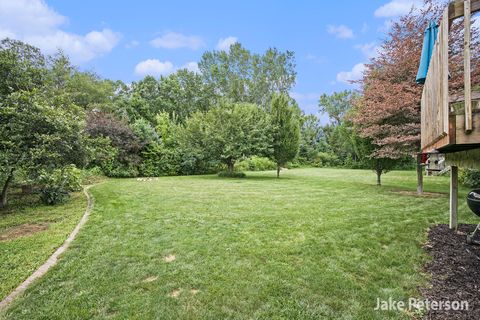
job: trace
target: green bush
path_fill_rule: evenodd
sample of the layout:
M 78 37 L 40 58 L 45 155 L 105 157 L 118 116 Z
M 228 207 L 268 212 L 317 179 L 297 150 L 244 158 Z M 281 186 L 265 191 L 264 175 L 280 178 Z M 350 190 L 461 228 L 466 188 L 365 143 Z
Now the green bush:
M 239 162 L 236 166 L 236 170 L 241 171 L 260 171 L 275 170 L 276 168 L 276 163 L 270 159 L 266 157 L 253 156 L 251 157 L 243 160 Z
M 102 169 L 98 167 L 95 167 L 91 168 L 82 170 L 81 179 L 81 183 L 84 185 L 93 184 L 101 180 L 104 175 L 104 173 Z
M 480 188 L 480 170 L 476 169 L 461 169 L 459 173 L 459 179 L 460 183 L 468 187 L 473 188 Z
M 134 166 L 129 166 L 122 164 L 118 164 L 114 165 L 112 169 L 105 172 L 105 173 L 108 177 L 123 178 L 128 178 L 137 177 L 139 174 L 138 169 Z
M 324 152 L 318 152 L 312 164 L 315 167 L 331 167 L 340 165 L 340 162 L 338 156 L 332 153 Z
M 178 149 L 164 147 L 163 144 L 157 143 L 151 143 L 142 154 L 142 162 L 139 168 L 141 176 L 155 176 L 176 175 L 180 173 L 182 160 L 181 154 L 178 151 Z
M 246 176 L 247 175 L 243 172 L 233 171 L 235 172 L 223 171 L 222 171 L 218 173 L 219 178 L 220 177 L 237 178 L 245 178 Z
M 43 170 L 40 174 L 38 180 L 39 180 L 40 188 L 39 192 L 41 201 L 48 205 L 54 205 L 65 201 L 68 197 L 70 192 L 81 190 L 82 172 L 73 165 L 49 171 Z

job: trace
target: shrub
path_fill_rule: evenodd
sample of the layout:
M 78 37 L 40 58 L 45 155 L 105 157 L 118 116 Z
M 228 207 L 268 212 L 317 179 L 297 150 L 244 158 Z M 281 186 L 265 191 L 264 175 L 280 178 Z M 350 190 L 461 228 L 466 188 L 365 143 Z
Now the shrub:
M 459 179 L 460 183 L 468 187 L 473 188 L 480 188 L 480 170 L 476 169 L 462 169 L 460 170 Z
M 100 181 L 104 175 L 104 173 L 101 168 L 97 167 L 96 167 L 91 168 L 82 170 L 81 179 L 81 183 L 84 185 L 92 184 Z
M 141 176 L 154 176 L 177 175 L 180 171 L 181 164 L 182 160 L 181 155 L 176 148 L 166 148 L 163 144 L 157 143 L 151 143 L 142 154 L 142 162 L 139 167 Z
M 132 166 L 120 164 L 116 164 L 110 171 L 105 172 L 105 174 L 109 177 L 122 178 L 126 178 L 137 177 L 139 174 L 138 170 L 136 166 Z
M 220 177 L 237 178 L 245 178 L 246 176 L 247 175 L 243 172 L 238 172 L 236 171 L 232 172 L 226 171 L 222 171 L 218 173 L 219 178 Z
M 338 156 L 332 153 L 322 152 L 318 152 L 312 164 L 315 167 L 330 167 L 339 165 L 340 163 Z
M 239 162 L 236 166 L 236 170 L 241 171 L 258 171 L 275 170 L 276 166 L 275 162 L 268 158 L 264 157 L 253 156 L 251 157 L 243 160 Z
M 40 192 L 40 199 L 44 204 L 52 205 L 60 203 L 64 201 L 68 198 L 70 192 L 81 190 L 81 183 L 82 175 L 81 170 L 77 169 L 74 165 L 70 165 L 63 168 L 57 169 L 50 171 L 42 171 L 39 176 Z

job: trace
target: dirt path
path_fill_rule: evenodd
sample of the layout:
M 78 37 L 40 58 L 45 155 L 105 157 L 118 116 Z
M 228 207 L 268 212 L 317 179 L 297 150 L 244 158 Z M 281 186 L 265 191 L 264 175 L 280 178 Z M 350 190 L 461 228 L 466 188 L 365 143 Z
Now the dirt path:
M 84 187 L 83 192 L 87 199 L 87 207 L 81 219 L 74 229 L 68 237 L 60 247 L 52 254 L 46 262 L 42 265 L 22 283 L 6 297 L 0 302 L 0 310 L 5 309 L 16 297 L 24 292 L 33 282 L 41 277 L 48 271 L 50 267 L 54 266 L 58 261 L 58 257 L 68 248 L 70 244 L 78 233 L 81 228 L 87 220 L 93 208 L 93 199 L 88 191 L 91 185 Z

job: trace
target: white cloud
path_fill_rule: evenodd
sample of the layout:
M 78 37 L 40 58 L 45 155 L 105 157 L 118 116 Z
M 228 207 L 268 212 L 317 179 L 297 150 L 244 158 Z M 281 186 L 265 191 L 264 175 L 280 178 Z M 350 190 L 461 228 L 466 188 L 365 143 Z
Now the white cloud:
M 204 46 L 205 46 L 205 42 L 201 37 L 195 36 L 188 36 L 178 33 L 172 32 L 168 32 L 162 36 L 154 39 L 150 41 L 151 45 L 157 48 L 175 49 L 180 48 L 188 48 L 194 50 L 196 50 Z
M 368 24 L 364 22 L 361 29 L 361 33 L 364 34 L 369 30 Z
M 290 92 L 290 96 L 294 99 L 295 99 L 299 106 L 305 113 L 310 114 L 316 114 L 318 111 L 318 102 L 320 95 L 320 93 L 309 92 L 307 93 L 294 92 Z
M 322 64 L 327 62 L 327 60 L 326 58 L 322 56 L 318 56 L 314 54 L 309 53 L 304 57 L 308 60 L 318 64 Z
M 158 77 L 162 75 L 167 75 L 175 71 L 174 64 L 169 61 L 162 62 L 156 59 L 149 59 L 142 61 L 136 65 L 134 71 L 136 75 L 143 76 L 149 75 L 153 76 Z
M 198 73 L 200 72 L 197 63 L 193 61 L 185 64 L 180 67 L 175 66 L 172 62 L 168 61 L 161 62 L 157 59 L 148 59 L 140 62 L 135 66 L 134 73 L 139 76 L 143 76 L 150 75 L 155 77 L 164 76 L 171 74 L 180 69 L 186 69 L 189 71 Z
M 396 17 L 405 14 L 409 13 L 412 8 L 421 6 L 421 0 L 391 0 L 391 1 L 380 7 L 375 10 L 374 15 L 377 17 Z
M 320 95 L 319 93 L 306 93 L 294 92 L 290 92 L 290 96 L 294 99 L 298 101 L 310 101 L 314 100 L 315 101 L 319 99 Z
M 61 49 L 68 54 L 74 63 L 82 63 L 93 59 L 109 52 L 117 45 L 121 35 L 107 28 L 100 31 L 92 31 L 84 35 L 72 33 L 61 30 L 61 26 L 68 22 L 68 19 L 53 10 L 43 0 L 0 0 L 0 37 L 9 37 L 27 42 L 40 48 L 44 53 L 51 54 Z
M 369 42 L 371 43 L 359 44 L 354 46 L 355 48 L 359 50 L 363 53 L 365 57 L 369 59 L 378 56 L 378 54 L 380 49 L 381 48 L 374 43 L 375 42 Z
M 344 39 L 353 38 L 354 36 L 353 32 L 351 29 L 344 25 L 337 25 L 339 26 L 333 25 L 329 25 L 327 28 L 328 33 L 335 35 L 337 38 Z
M 230 36 L 226 38 L 220 38 L 218 42 L 217 41 L 216 49 L 219 50 L 227 51 L 229 50 L 231 45 L 237 42 L 238 42 L 238 38 L 233 36 Z
M 140 42 L 135 40 L 133 40 L 129 42 L 124 46 L 128 49 L 131 49 L 136 47 L 140 45 Z
M 337 74 L 336 79 L 338 82 L 344 82 L 342 83 L 352 84 L 349 82 L 361 79 L 365 70 L 365 65 L 362 63 L 358 63 L 353 67 L 351 71 L 344 71 L 340 72 Z
M 179 69 L 186 69 L 192 72 L 198 73 L 200 72 L 199 70 L 198 63 L 196 62 L 188 62 Z

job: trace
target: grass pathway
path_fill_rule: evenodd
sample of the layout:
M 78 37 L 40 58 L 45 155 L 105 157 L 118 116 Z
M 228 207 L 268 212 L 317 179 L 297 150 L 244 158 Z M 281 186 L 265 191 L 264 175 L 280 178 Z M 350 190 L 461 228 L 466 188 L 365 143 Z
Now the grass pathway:
M 76 226 L 65 241 L 47 260 L 44 264 L 43 264 L 24 281 L 7 296 L 0 302 L 0 311 L 7 307 L 15 298 L 21 294 L 35 281 L 47 273 L 48 270 L 57 263 L 60 255 L 67 250 L 70 244 L 74 239 L 82 227 L 86 222 L 93 208 L 93 200 L 88 191 L 91 186 L 86 186 L 88 187 L 84 187 L 83 192 L 87 200 L 87 207 L 82 217 Z

